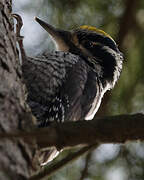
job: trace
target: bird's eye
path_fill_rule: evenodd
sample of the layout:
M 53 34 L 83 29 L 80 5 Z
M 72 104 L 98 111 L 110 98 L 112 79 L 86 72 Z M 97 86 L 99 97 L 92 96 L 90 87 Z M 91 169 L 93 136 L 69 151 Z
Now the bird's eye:
M 84 47 L 88 48 L 93 47 L 93 43 L 90 41 L 85 41 L 87 40 L 83 41 L 82 43 L 84 46 Z

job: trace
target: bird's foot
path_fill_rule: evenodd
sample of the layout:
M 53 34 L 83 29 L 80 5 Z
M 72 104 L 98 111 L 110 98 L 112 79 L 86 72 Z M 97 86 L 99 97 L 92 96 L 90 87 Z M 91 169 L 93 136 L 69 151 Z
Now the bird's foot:
M 21 16 L 17 14 L 12 14 L 12 18 L 13 16 L 15 18 L 17 22 L 16 27 L 16 36 L 19 47 L 21 54 L 21 58 L 23 62 L 26 57 L 26 55 L 23 44 L 23 40 L 24 36 L 21 36 L 20 32 L 23 25 L 23 22 Z

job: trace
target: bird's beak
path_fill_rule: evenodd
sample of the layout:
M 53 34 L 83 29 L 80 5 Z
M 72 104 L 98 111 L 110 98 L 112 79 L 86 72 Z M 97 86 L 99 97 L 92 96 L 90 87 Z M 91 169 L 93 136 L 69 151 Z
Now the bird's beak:
M 56 45 L 58 51 L 59 50 L 64 51 L 68 51 L 69 47 L 67 41 L 68 43 L 71 35 L 71 33 L 70 32 L 58 29 L 43 21 L 37 17 L 35 17 L 35 20 L 47 31 L 54 41 Z

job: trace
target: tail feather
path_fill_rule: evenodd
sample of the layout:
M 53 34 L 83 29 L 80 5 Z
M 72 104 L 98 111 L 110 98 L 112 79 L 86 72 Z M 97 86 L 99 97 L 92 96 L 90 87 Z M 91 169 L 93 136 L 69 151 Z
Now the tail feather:
M 40 151 L 39 157 L 39 161 L 41 165 L 42 166 L 46 165 L 46 164 L 54 159 L 59 153 L 59 151 L 56 151 L 58 150 L 54 147 L 51 148 L 46 150 L 44 150 Z

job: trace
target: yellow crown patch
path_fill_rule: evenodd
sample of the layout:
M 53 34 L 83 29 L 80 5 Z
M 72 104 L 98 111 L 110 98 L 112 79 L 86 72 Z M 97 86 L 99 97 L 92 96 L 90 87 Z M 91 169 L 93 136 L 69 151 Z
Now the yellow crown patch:
M 93 31 L 100 34 L 105 36 L 108 37 L 114 41 L 112 37 L 108 34 L 102 30 L 96 28 L 96 27 L 84 25 L 79 27 L 81 28 L 79 29 L 86 29 L 92 31 Z

